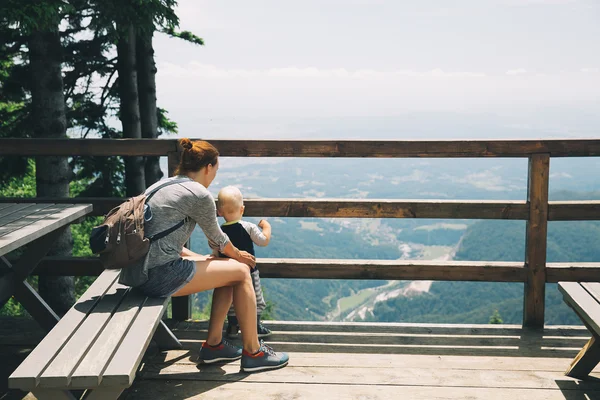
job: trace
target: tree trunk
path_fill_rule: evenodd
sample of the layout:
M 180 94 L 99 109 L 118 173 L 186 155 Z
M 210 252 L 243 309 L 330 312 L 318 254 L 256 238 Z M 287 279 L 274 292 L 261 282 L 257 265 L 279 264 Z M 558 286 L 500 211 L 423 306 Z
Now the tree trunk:
M 154 58 L 154 52 L 152 42 L 154 33 L 150 30 L 137 33 L 136 46 L 138 82 L 139 102 L 141 122 L 142 138 L 156 139 L 158 136 L 158 126 L 156 96 L 156 82 L 155 78 L 157 70 Z M 163 174 L 160 168 L 159 157 L 146 157 L 145 164 L 145 179 L 146 187 L 148 187 L 162 178 Z
M 129 25 L 123 32 L 117 44 L 120 99 L 120 117 L 123 128 L 123 138 L 141 138 L 140 112 L 139 107 L 136 64 L 136 49 L 135 32 L 133 26 Z M 125 172 L 126 196 L 135 196 L 141 194 L 145 189 L 144 157 L 125 157 Z
M 67 128 L 61 64 L 61 55 L 62 51 L 60 38 L 57 32 L 33 32 L 29 40 L 29 50 L 31 77 L 32 122 L 33 134 L 35 138 L 67 138 L 66 132 Z M 69 184 L 72 174 L 69 166 L 67 157 L 36 157 L 36 184 L 38 197 L 69 197 Z M 60 315 L 64 315 L 75 301 L 74 294 L 74 277 L 47 277 L 39 276 L 39 293 L 53 309 Z M 58 256 L 72 256 L 72 238 L 70 229 L 67 229 L 58 239 L 49 255 Z

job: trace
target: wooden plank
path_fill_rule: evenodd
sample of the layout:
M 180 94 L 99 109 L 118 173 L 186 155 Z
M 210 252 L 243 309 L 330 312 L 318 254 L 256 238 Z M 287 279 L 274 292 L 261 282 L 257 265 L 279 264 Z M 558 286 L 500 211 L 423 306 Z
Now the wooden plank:
M 87 352 L 104 330 L 121 301 L 129 289 L 116 281 L 105 294 L 92 311 L 74 333 L 70 331 L 63 331 L 64 338 L 69 337 L 64 346 L 41 375 L 39 381 L 38 386 L 42 388 L 65 388 L 69 386 L 72 374 Z M 79 306 L 75 304 L 75 309 Z
M 549 154 L 537 154 L 529 157 L 528 186 L 528 201 L 530 205 L 529 218 L 526 229 L 526 249 L 525 260 L 527 272 L 527 279 L 524 286 L 524 300 L 523 323 L 525 327 L 542 328 L 544 323 L 545 290 L 546 276 L 546 257 L 547 235 L 548 207 L 549 167 Z
M 359 200 L 337 199 L 245 199 L 245 216 L 278 217 L 316 217 L 339 218 L 410 218 L 477 219 L 493 219 L 526 220 L 529 214 L 529 208 L 525 201 L 494 201 L 476 200 L 472 201 L 438 200 L 411 200 L 367 199 Z M 58 204 L 63 203 L 86 203 L 93 204 L 93 215 L 104 215 L 113 208 L 125 201 L 125 198 L 111 198 L 47 198 L 41 199 L 35 198 L 23 200 L 27 202 L 51 201 Z M 0 200 L 1 201 L 15 201 L 14 197 Z
M 246 382 L 241 376 L 239 381 L 223 383 L 222 381 L 138 380 L 127 393 L 127 400 L 165 399 L 170 398 L 192 400 L 211 400 L 234 399 L 254 400 L 277 399 L 321 399 L 354 400 L 364 399 L 375 400 L 403 399 L 488 400 L 536 400 L 595 399 L 598 392 L 573 389 L 562 390 L 538 388 L 516 389 L 498 388 L 491 384 L 487 387 L 451 387 L 436 385 L 429 386 L 411 385 L 398 385 L 392 382 L 382 385 L 366 385 L 356 384 L 348 385 L 300 383 L 272 383 Z M 556 377 L 561 384 L 565 377 Z
M 598 302 L 600 303 L 600 283 L 596 282 L 589 282 L 587 283 L 580 283 L 583 288 Z
M 549 202 L 548 219 L 551 221 L 568 221 L 591 220 L 600 220 L 600 200 L 589 200 L 587 201 L 563 201 L 559 202 L 555 201 Z
M 300 278 L 323 279 L 370 279 L 393 280 L 428 280 L 471 281 L 524 282 L 526 278 L 526 271 L 523 263 L 516 262 L 454 261 L 405 260 L 359 260 L 337 259 L 299 259 L 259 258 L 257 262 L 263 278 Z M 101 270 L 100 260 L 94 257 L 66 258 L 53 257 L 44 259 L 33 274 L 62 275 L 66 276 L 75 275 L 87 275 Z
M 11 375 L 8 380 L 10 388 L 25 390 L 31 390 L 37 386 L 39 376 L 62 348 L 68 338 L 64 336 L 65 332 L 75 332 L 85 318 L 87 314 L 94 306 L 118 277 L 119 271 L 111 270 L 107 270 L 99 277 L 94 282 L 81 297 L 76 305 L 69 310 L 65 316 L 61 319 L 56 327 L 52 330 Z
M 389 333 L 453 335 L 469 335 L 514 336 L 530 336 L 538 338 L 542 336 L 555 337 L 589 339 L 589 333 L 584 326 L 565 326 L 555 325 L 545 326 L 543 331 L 523 329 L 521 325 L 501 324 L 448 324 L 414 323 L 366 322 L 279 321 L 264 320 L 262 324 L 275 331 L 313 332 L 311 333 L 328 332 L 371 333 Z M 189 331 L 206 332 L 208 328 L 208 321 L 192 321 L 178 322 L 171 320 L 167 323 L 175 333 L 179 334 L 183 331 Z
M 597 336 L 593 336 L 585 345 L 574 359 L 566 370 L 565 375 L 576 378 L 586 378 L 589 374 L 596 366 L 600 360 L 600 344 Z
M 562 338 L 551 338 L 527 337 L 503 335 L 499 336 L 485 335 L 433 334 L 380 333 L 375 334 L 365 333 L 317 332 L 298 332 L 290 331 L 280 332 L 276 331 L 269 338 L 269 343 L 304 343 L 314 345 L 328 344 L 337 345 L 353 345 L 366 347 L 389 346 L 409 347 L 413 346 L 430 347 L 495 348 L 503 348 L 515 350 L 524 347 L 541 346 L 545 347 L 578 349 L 582 347 L 589 337 L 573 338 L 566 340 Z M 193 340 L 206 340 L 207 333 L 194 331 L 177 331 L 177 335 L 180 340 L 186 341 Z
M 272 384 L 287 384 L 291 383 L 353 385 L 373 385 L 457 387 L 470 387 L 483 388 L 490 387 L 512 389 L 553 389 L 558 391 L 572 389 L 600 391 L 600 380 L 588 381 L 578 381 L 560 375 L 553 371 L 524 372 L 520 371 L 485 370 L 475 370 L 468 368 L 468 365 L 461 369 L 413 368 L 409 367 L 398 370 L 382 368 L 343 367 L 345 366 L 316 368 L 294 367 L 292 357 L 288 366 L 282 369 L 258 374 L 247 374 L 239 373 L 239 362 L 218 365 L 198 366 L 174 364 L 163 367 L 155 365 L 144 365 L 139 376 L 145 379 L 153 379 L 189 381 L 193 380 L 219 382 L 235 382 L 241 379 L 248 383 L 268 382 Z
M 511 357 L 461 356 L 432 355 L 380 354 L 375 357 L 371 354 L 349 353 L 336 353 L 334 358 L 330 353 L 319 353 L 298 352 L 289 354 L 295 367 L 317 368 L 342 366 L 368 369 L 375 368 L 387 368 L 397 370 L 405 368 L 430 368 L 451 370 L 456 369 L 516 371 L 551 371 L 562 374 L 568 362 L 568 358 L 524 357 Z M 144 363 L 151 364 L 157 364 L 161 366 L 176 364 L 197 365 L 197 355 L 185 350 L 172 350 L 167 352 L 163 352 L 144 358 Z
M 338 218 L 375 217 L 379 215 L 383 217 L 436 218 L 510 219 L 527 220 L 529 215 L 529 208 L 524 201 L 475 201 L 429 200 L 385 200 L 369 199 L 359 200 L 337 199 L 245 199 L 246 207 L 245 215 L 250 216 L 275 217 L 334 217 Z M 600 201 L 590 200 L 588 201 L 549 202 L 548 221 L 589 220 L 600 220 Z M 61 203 L 86 203 L 93 204 L 93 212 L 89 215 L 102 216 L 125 200 L 125 198 L 80 197 L 82 198 L 0 198 L 0 207 L 6 205 L 6 202 L 40 203 L 44 202 Z
M 7 207 L 8 208 L 15 206 L 15 204 L 9 203 L 1 203 L 0 206 L 0 216 L 4 215 L 4 211 Z
M 42 328 L 48 331 L 52 330 L 60 320 L 60 318 L 37 292 L 26 280 L 15 285 L 14 292 L 14 296 L 17 301 L 23 305 L 23 306 Z
M 148 298 L 138 314 L 108 366 L 104 372 L 102 381 L 100 382 L 101 387 L 129 387 L 132 383 L 145 350 L 148 346 L 156 328 L 168 303 L 168 298 Z
M 8 235 L 8 234 L 20 229 L 25 228 L 39 221 L 49 218 L 54 214 L 68 208 L 69 206 L 65 204 L 49 204 L 48 206 L 41 209 L 37 211 L 24 216 L 21 218 L 16 218 L 0 227 L 0 240 L 2 240 L 2 237 Z
M 177 140 L 135 139 L 57 139 L 43 138 L 29 139 L 11 138 L 9 139 L 0 139 L 0 156 L 7 155 L 40 156 L 46 155 L 63 156 L 164 156 L 170 151 L 176 151 Z
M 410 157 L 526 157 L 532 154 L 548 154 L 553 157 L 567 157 L 600 156 L 600 139 L 509 140 L 451 140 L 443 141 L 401 140 L 228 140 L 205 138 L 219 150 L 221 156 L 248 157 L 373 157 L 389 158 Z M 65 156 L 164 156 L 170 152 L 177 151 L 177 139 L 162 140 L 148 139 L 36 139 L 2 138 L 0 142 L 0 155 L 13 155 L 36 156 L 44 155 Z
M 70 383 L 72 388 L 94 388 L 99 386 L 103 372 L 135 318 L 146 297 L 134 291 L 128 291 L 127 295 L 100 335 L 94 343 L 72 375 Z
M 92 210 L 92 205 L 87 204 L 83 205 L 70 205 L 65 208 L 63 204 L 56 207 L 64 207 L 48 217 L 50 219 L 41 220 L 27 226 L 11 234 L 5 235 L 0 237 L 0 255 L 5 254 L 34 240 L 58 228 L 71 223 L 84 216 Z
M 316 217 L 339 218 L 432 218 L 455 219 L 511 219 L 523 220 L 528 218 L 529 212 L 528 205 L 522 201 L 471 201 L 439 200 L 394 200 L 378 199 L 358 200 L 336 199 L 246 199 L 245 204 L 245 215 L 251 216 L 274 217 Z
M 559 282 L 558 287 L 563 295 L 565 302 L 572 307 L 579 317 L 589 326 L 594 330 L 596 334 L 600 334 L 600 305 L 579 283 L 571 282 Z
M 546 273 L 546 280 L 548 283 L 567 282 L 597 282 L 600 278 L 600 263 L 547 263 Z
M 184 296 L 180 297 L 171 297 L 172 317 L 173 319 L 183 321 L 192 318 L 192 308 L 193 304 L 192 300 L 192 296 Z
M 0 228 L 6 224 L 10 222 L 17 220 L 24 215 L 29 214 L 31 209 L 34 209 L 39 206 L 35 203 L 31 204 L 25 203 L 23 204 L 13 204 L 1 211 L 0 212 Z M 35 211 L 46 207 L 43 205 L 40 206 L 42 207 Z M 52 204 L 48 204 L 47 206 Z
M 183 349 L 182 345 L 177 338 L 173 333 L 166 325 L 162 319 L 158 325 L 155 331 L 153 338 L 157 345 L 160 350 L 168 350 Z
M 388 158 L 413 157 L 441 158 L 452 157 L 525 157 L 530 154 L 547 153 L 554 157 L 573 156 L 595 156 L 600 155 L 600 140 L 484 140 L 418 141 L 396 141 L 346 140 L 342 141 L 324 140 L 311 141 L 307 140 L 263 140 L 259 141 L 243 140 L 218 140 L 206 139 L 217 148 L 222 156 L 257 157 L 371 157 Z

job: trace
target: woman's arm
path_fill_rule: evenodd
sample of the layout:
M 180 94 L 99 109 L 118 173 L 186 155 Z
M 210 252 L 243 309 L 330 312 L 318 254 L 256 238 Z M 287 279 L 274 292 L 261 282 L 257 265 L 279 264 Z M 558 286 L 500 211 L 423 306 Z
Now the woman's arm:
M 190 256 L 200 256 L 199 254 L 194 252 L 189 249 L 188 249 L 185 247 L 184 246 L 180 255 L 183 257 Z
M 249 253 L 245 251 L 241 251 L 238 249 L 229 241 L 226 245 L 220 252 L 229 257 L 247 265 L 253 269 L 256 265 L 256 261 L 254 256 Z
M 215 204 L 212 196 L 201 197 L 193 210 L 192 217 L 200 227 L 207 238 L 209 242 L 210 247 L 218 250 L 226 256 L 248 265 L 252 268 L 256 265 L 254 256 L 244 251 L 238 250 L 230 241 L 226 234 L 223 233 L 218 223 Z

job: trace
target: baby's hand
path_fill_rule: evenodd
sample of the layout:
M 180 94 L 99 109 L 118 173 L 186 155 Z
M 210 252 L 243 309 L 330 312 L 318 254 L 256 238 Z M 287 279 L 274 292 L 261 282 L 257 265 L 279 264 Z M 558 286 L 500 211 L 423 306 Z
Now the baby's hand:
M 259 226 L 262 230 L 263 229 L 267 226 L 270 226 L 269 222 L 263 219 L 261 219 L 258 224 L 258 228 Z

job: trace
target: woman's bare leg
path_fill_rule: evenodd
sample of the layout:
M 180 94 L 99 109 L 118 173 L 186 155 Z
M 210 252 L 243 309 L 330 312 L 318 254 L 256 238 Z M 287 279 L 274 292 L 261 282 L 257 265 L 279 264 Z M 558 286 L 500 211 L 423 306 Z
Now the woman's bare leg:
M 256 322 L 256 300 L 252 280 L 248 266 L 233 260 L 208 257 L 185 257 L 196 262 L 196 273 L 193 279 L 184 287 L 176 293 L 174 297 L 187 295 L 215 288 L 232 287 L 234 306 L 242 334 L 243 346 L 246 351 L 253 353 L 259 349 Z M 225 290 L 215 290 L 213 297 L 213 302 L 211 310 L 211 321 L 209 325 L 209 337 L 212 343 L 221 341 L 223 324 L 231 302 L 231 295 Z M 216 324 L 220 321 L 220 325 Z
M 208 331 L 207 341 L 209 345 L 216 345 L 220 343 L 222 339 L 222 330 L 225 319 L 232 302 L 233 296 L 233 287 L 229 286 L 224 286 L 226 287 L 215 288 L 213 293 L 211 310 Z

